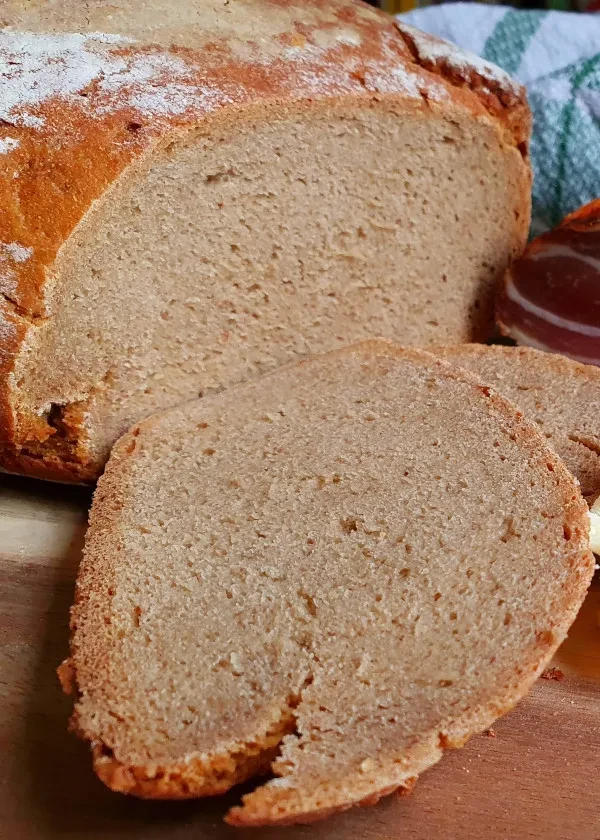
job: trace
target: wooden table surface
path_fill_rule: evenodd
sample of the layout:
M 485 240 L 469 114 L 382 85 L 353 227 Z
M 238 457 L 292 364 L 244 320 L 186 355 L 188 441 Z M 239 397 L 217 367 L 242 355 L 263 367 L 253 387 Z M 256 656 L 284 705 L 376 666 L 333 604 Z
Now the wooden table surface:
M 390 796 L 374 808 L 356 809 L 308 828 L 240 830 L 228 827 L 220 820 L 227 807 L 239 799 L 239 791 L 211 800 L 181 803 L 142 802 L 107 791 L 92 773 L 88 747 L 66 732 L 71 702 L 61 694 L 54 669 L 67 653 L 68 612 L 85 529 L 90 492 L 0 475 L 0 836 L 3 840 L 127 838 L 176 840 L 314 838 L 318 840 L 521 840 L 600 840 L 600 584 L 597 578 L 581 612 L 554 664 L 565 674 L 562 681 L 541 680 L 517 709 L 493 726 L 496 736 L 480 735 L 462 750 L 449 752 L 439 764 L 423 776 L 409 797 Z

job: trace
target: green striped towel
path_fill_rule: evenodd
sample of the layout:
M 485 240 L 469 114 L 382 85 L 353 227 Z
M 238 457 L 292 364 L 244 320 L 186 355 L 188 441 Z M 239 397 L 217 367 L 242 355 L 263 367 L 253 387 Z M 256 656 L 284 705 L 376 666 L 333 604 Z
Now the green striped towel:
M 536 234 L 554 225 L 569 212 L 600 195 L 600 15 L 545 11 L 521 11 L 500 7 L 457 3 L 417 10 L 401 16 L 403 20 L 470 50 L 499 65 L 526 85 L 534 120 L 531 154 L 534 172 L 532 233 Z

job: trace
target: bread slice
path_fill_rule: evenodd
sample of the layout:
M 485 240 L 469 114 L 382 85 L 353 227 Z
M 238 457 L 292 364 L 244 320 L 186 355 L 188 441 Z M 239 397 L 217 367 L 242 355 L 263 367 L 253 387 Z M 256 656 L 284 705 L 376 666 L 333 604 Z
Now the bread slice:
M 600 494 L 600 430 L 598 424 L 600 413 L 600 369 L 594 366 L 581 364 L 561 356 L 525 347 L 466 345 L 434 348 L 435 354 L 475 374 L 481 382 L 492 386 L 522 409 L 528 419 L 536 423 L 545 437 L 580 483 L 583 494 L 590 503 Z
M 410 785 L 419 774 L 513 706 L 541 672 L 572 622 L 592 576 L 587 509 L 573 478 L 533 424 L 503 398 L 425 352 L 405 350 L 379 340 L 306 361 L 147 420 L 118 441 L 96 491 L 72 616 L 71 656 L 61 672 L 78 690 L 71 726 L 93 745 L 94 770 L 111 789 L 143 797 L 186 798 L 218 793 L 269 768 L 276 777 L 249 794 L 226 818 L 234 825 L 254 825 L 312 820 Z
M 99 474 L 115 439 L 137 419 L 249 378 L 276 366 L 380 334 L 415 346 L 483 339 L 491 330 L 494 287 L 511 258 L 523 249 L 529 224 L 529 113 L 523 89 L 497 68 L 406 27 L 365 4 L 348 0 L 244 0 L 167 0 L 34 3 L 17 0 L 1 10 L 0 58 L 6 66 L 0 109 L 0 293 L 0 463 L 4 468 L 64 480 L 92 481 Z

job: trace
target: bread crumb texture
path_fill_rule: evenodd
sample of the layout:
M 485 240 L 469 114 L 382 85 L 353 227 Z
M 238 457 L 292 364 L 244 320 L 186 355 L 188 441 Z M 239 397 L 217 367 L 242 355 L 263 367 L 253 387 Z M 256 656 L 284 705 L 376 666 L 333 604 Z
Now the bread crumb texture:
M 118 441 L 96 491 L 72 616 L 71 657 L 61 676 L 78 691 L 71 726 L 92 745 L 96 773 L 112 789 L 143 797 L 184 798 L 220 793 L 242 780 L 270 771 L 272 778 L 247 795 L 226 817 L 234 825 L 306 822 L 410 786 L 421 772 L 511 708 L 543 670 L 577 612 L 592 575 L 586 507 L 574 480 L 534 426 L 503 398 L 430 355 L 378 341 L 315 358 L 146 420 Z

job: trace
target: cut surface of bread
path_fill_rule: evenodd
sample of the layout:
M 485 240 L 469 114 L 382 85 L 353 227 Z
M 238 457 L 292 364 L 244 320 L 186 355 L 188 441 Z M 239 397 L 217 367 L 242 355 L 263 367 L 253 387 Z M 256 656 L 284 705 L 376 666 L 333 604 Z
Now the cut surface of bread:
M 96 490 L 72 615 L 71 653 L 61 675 L 78 692 L 71 726 L 92 744 L 95 771 L 110 788 L 143 797 L 183 798 L 221 793 L 236 783 L 270 769 L 275 777 L 249 794 L 227 817 L 236 826 L 309 821 L 410 785 L 420 773 L 514 705 L 544 667 L 572 622 L 592 576 L 587 509 L 573 478 L 537 430 L 507 401 L 431 355 L 377 340 L 297 364 L 146 420 L 118 441 Z
M 193 2 L 150 0 L 141 6 L 120 0 L 110 4 L 69 0 L 60 4 L 13 2 L 3 12 L 0 53 L 9 68 L 0 134 L 5 152 L 0 165 L 0 290 L 3 294 L 0 365 L 0 463 L 8 469 L 68 480 L 93 480 L 101 470 L 114 440 L 133 422 L 152 413 L 246 379 L 277 366 L 357 340 L 382 335 L 411 345 L 484 339 L 491 329 L 494 286 L 512 257 L 523 249 L 529 222 L 529 113 L 522 89 L 495 67 L 473 63 L 460 52 L 400 25 L 366 5 L 345 0 Z
M 449 347 L 436 347 L 433 352 L 453 364 L 457 364 L 476 375 L 482 383 L 490 385 L 523 410 L 527 418 L 539 426 L 542 433 L 580 483 L 581 491 L 588 501 L 593 501 L 600 493 L 600 368 L 575 362 L 562 356 L 524 347 L 494 346 L 468 344 Z

